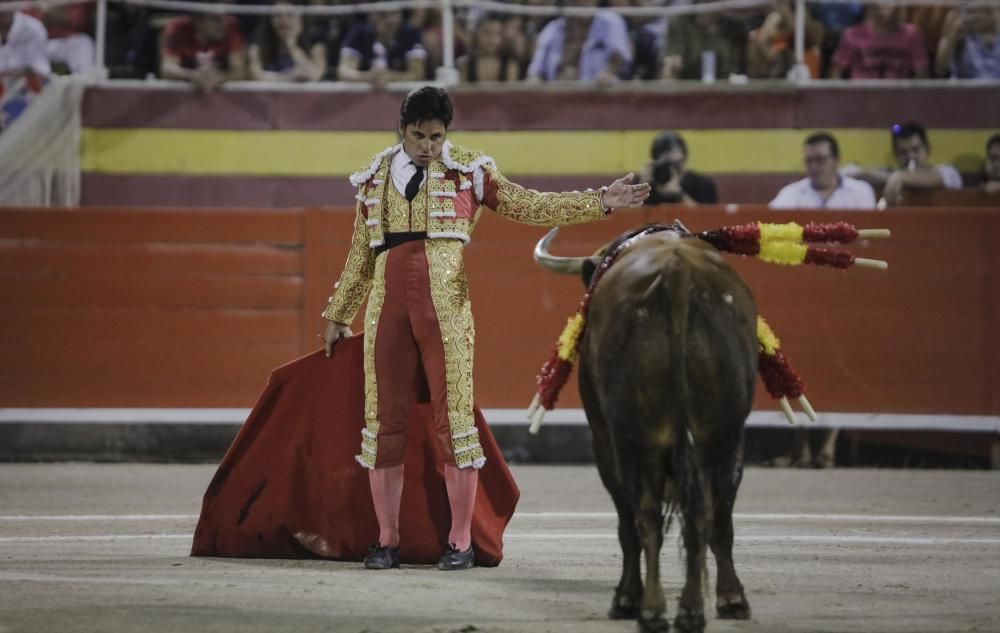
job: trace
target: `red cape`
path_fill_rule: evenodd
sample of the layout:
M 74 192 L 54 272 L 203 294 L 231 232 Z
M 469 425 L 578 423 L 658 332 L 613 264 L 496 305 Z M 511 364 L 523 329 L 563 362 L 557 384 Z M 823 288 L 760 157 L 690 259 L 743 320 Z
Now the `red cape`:
M 362 336 L 358 335 L 337 344 L 330 359 L 321 350 L 274 369 L 263 393 L 223 459 L 204 496 L 191 554 L 197 556 L 284 558 L 318 557 L 359 562 L 377 540 L 378 528 L 370 494 L 367 471 L 353 459 L 360 448 L 364 400 Z M 408 428 L 405 480 L 400 520 L 402 563 L 434 564 L 442 554 L 450 526 L 450 512 L 443 476 L 443 468 L 429 430 L 432 426 L 429 404 L 416 403 Z M 481 473 L 471 532 L 478 566 L 495 566 L 502 560 L 502 535 L 519 499 L 519 491 L 478 406 L 474 415 L 487 462 Z

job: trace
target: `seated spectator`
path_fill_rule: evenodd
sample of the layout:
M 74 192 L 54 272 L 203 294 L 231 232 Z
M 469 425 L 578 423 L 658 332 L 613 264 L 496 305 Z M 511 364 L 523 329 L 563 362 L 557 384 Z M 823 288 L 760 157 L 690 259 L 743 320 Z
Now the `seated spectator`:
M 688 149 L 683 137 L 673 131 L 663 131 L 655 138 L 651 147 L 651 161 L 640 170 L 640 181 L 651 183 L 651 192 L 644 204 L 682 203 L 691 206 L 698 204 L 714 204 L 718 202 L 715 184 L 711 178 L 687 169 Z
M 595 81 L 601 84 L 607 84 L 628 76 L 632 60 L 631 42 L 626 22 L 621 16 L 609 11 L 603 11 L 591 17 L 563 16 L 550 21 L 539 33 L 527 75 L 528 80 L 545 80 Z M 575 0 L 574 6 L 596 6 L 596 0 Z
M 893 125 L 891 129 L 892 149 L 897 165 L 896 170 L 860 170 L 847 168 L 845 171 L 868 182 L 877 188 L 882 186 L 884 199 L 889 204 L 900 204 L 903 200 L 903 195 L 906 188 L 928 191 L 939 189 L 960 189 L 962 185 L 961 175 L 953 166 L 944 164 L 932 165 L 929 161 L 931 147 L 924 127 L 914 122 Z
M 553 17 L 548 16 L 519 15 L 515 14 L 507 17 L 503 26 L 503 41 L 502 48 L 510 53 L 517 62 L 519 69 L 519 78 L 525 78 L 535 50 L 538 35 Z M 543 5 L 547 4 L 546 0 L 528 0 L 522 4 L 531 5 Z
M 293 11 L 272 14 L 265 20 L 259 21 L 254 43 L 249 47 L 248 56 L 249 75 L 251 79 L 289 82 L 316 81 L 322 79 L 326 71 L 326 47 L 323 41 L 312 41 L 304 30 L 302 15 Z M 287 1 L 275 4 L 288 6 Z
M 165 79 L 177 79 L 191 82 L 201 90 L 209 91 L 228 81 L 245 79 L 244 47 L 239 24 L 235 18 L 219 14 L 202 13 L 191 16 L 184 16 L 172 19 L 165 26 L 160 49 L 160 76 Z
M 462 81 L 473 83 L 481 81 L 516 81 L 519 77 L 519 69 L 516 61 L 510 53 L 502 48 L 503 40 L 503 25 L 501 19 L 494 15 L 485 15 L 477 24 L 468 54 L 458 59 L 456 63 Z
M 761 26 L 750 33 L 748 42 L 747 61 L 747 75 L 752 78 L 785 79 L 795 64 L 795 17 L 791 0 L 776 0 Z M 821 58 L 820 45 L 823 39 L 823 27 L 818 21 L 807 16 L 806 24 L 804 62 L 808 68 L 810 77 L 815 78 L 819 77 Z
M 935 74 L 940 77 L 953 77 L 961 79 L 1000 79 L 1000 7 L 984 7 L 953 9 L 947 16 L 935 58 Z
M 379 88 L 389 81 L 417 81 L 425 78 L 427 71 L 427 53 L 422 44 L 422 35 L 419 28 L 405 21 L 400 11 L 373 12 L 367 20 L 356 23 L 345 37 L 341 51 L 338 77 L 340 81 L 367 82 Z
M 768 206 L 777 209 L 811 209 L 824 208 L 847 209 L 876 209 L 875 193 L 871 185 L 861 180 L 839 174 L 840 151 L 838 143 L 832 135 L 826 132 L 817 132 L 807 137 L 804 143 L 804 161 L 807 177 L 783 187 Z
M 660 78 L 661 58 L 665 49 L 666 35 L 670 19 L 664 17 L 642 25 L 635 30 L 634 45 L 634 59 L 632 71 L 632 76 L 637 79 L 646 80 L 652 80 Z
M 702 79 L 712 81 L 717 77 L 724 79 L 732 75 L 746 75 L 747 28 L 740 20 L 714 12 L 679 16 L 670 20 L 667 32 L 665 54 L 661 71 L 662 79 Z M 703 67 L 703 62 L 711 63 L 711 67 Z
M 927 77 L 929 61 L 923 38 L 919 30 L 914 25 L 901 22 L 899 7 L 892 5 L 868 5 L 865 21 L 844 31 L 831 63 L 830 78 L 871 79 L 902 79 Z
M 44 26 L 39 20 L 24 13 L 15 11 L 0 11 L 0 132 L 20 116 L 34 98 L 43 88 L 45 81 L 52 72 L 46 52 L 47 35 Z
M 89 2 L 78 4 L 57 6 L 28 12 L 42 21 L 49 35 L 46 50 L 50 62 L 63 65 L 73 74 L 85 73 L 92 69 L 96 62 L 95 42 L 91 34 L 94 29 L 94 3 Z
M 982 187 L 987 194 L 994 195 L 1000 195 L 1000 134 L 993 134 L 987 142 L 983 173 L 984 179 Z
M 862 20 L 864 15 L 864 5 L 859 2 L 845 2 L 824 0 L 810 4 L 810 13 L 822 26 L 824 30 L 821 48 L 822 61 L 820 72 L 820 77 L 829 77 L 830 61 L 844 31 Z

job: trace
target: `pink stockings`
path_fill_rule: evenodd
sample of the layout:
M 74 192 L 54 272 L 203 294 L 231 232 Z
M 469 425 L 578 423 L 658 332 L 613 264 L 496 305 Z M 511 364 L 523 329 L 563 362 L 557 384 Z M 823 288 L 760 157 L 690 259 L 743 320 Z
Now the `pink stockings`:
M 448 540 L 458 551 L 467 551 L 471 545 L 471 524 L 478 483 L 478 470 L 471 467 L 460 469 L 453 465 L 447 463 L 444 468 L 446 486 L 452 516 L 451 527 Z
M 369 470 L 369 480 L 373 502 L 379 526 L 379 545 L 385 547 L 398 547 L 400 538 L 399 529 L 399 514 L 404 478 L 404 465 Z M 478 482 L 478 470 L 472 468 L 460 469 L 450 464 L 445 466 L 445 480 L 452 517 L 452 522 L 448 540 L 458 551 L 466 551 L 471 545 L 471 523 Z

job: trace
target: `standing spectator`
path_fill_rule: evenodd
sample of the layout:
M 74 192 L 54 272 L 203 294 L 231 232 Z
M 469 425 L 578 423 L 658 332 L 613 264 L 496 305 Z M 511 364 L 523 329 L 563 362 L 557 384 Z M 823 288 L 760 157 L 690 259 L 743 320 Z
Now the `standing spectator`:
M 961 79 L 1000 79 L 1000 7 L 983 7 L 967 8 L 963 7 L 950 11 L 947 16 L 935 59 L 935 74 L 940 77 L 953 77 Z
M 91 35 L 94 29 L 94 4 L 89 2 L 79 4 L 67 5 L 33 10 L 28 12 L 42 21 L 48 33 L 46 49 L 50 62 L 64 65 L 73 74 L 86 73 L 96 65 L 95 41 Z
M 791 0 L 777 0 L 773 3 L 771 12 L 766 16 L 761 26 L 750 33 L 748 41 L 747 62 L 747 75 L 752 78 L 785 79 L 795 64 L 795 51 L 794 42 L 795 18 Z M 807 15 L 805 29 L 805 41 L 804 62 L 808 68 L 810 77 L 815 78 L 819 77 L 821 58 L 820 45 L 823 39 L 823 26 L 816 20 Z
M 41 22 L 35 18 L 20 12 L 0 11 L 0 133 L 23 113 L 42 90 L 51 70 L 46 53 L 46 32 Z
M 389 81 L 416 81 L 425 78 L 427 70 L 427 53 L 422 44 L 422 35 L 420 29 L 404 20 L 402 13 L 398 11 L 373 12 L 367 20 L 355 24 L 346 36 L 341 51 L 337 77 L 342 81 L 367 82 L 379 88 Z
M 510 52 L 503 49 L 503 25 L 501 19 L 494 15 L 485 15 L 480 20 L 476 27 L 469 53 L 465 56 L 459 58 L 456 63 L 462 81 L 473 83 L 481 81 L 516 81 L 519 76 L 519 67 Z
M 960 189 L 962 185 L 961 175 L 953 166 L 945 164 L 932 165 L 929 161 L 931 148 L 925 128 L 918 123 L 907 122 L 902 124 L 894 124 L 891 128 L 892 149 L 896 162 L 896 170 L 853 170 L 855 177 L 865 180 L 877 188 L 882 186 L 884 199 L 889 204 L 901 204 L 905 188 L 927 191 L 939 189 Z
M 630 37 L 625 20 L 619 15 L 609 11 L 602 11 L 591 17 L 565 16 L 551 21 L 543 29 L 537 39 L 533 56 L 527 72 L 527 79 L 548 81 L 563 80 L 595 81 L 604 85 L 627 76 L 633 59 Z M 575 6 L 596 6 L 596 0 L 574 0 Z
M 680 16 L 670 21 L 667 32 L 665 54 L 660 75 L 666 79 L 708 79 L 713 80 L 717 77 L 725 78 L 746 73 L 747 30 L 742 22 L 728 16 L 715 13 L 701 13 Z M 710 60 L 711 68 L 703 67 L 705 60 Z
M 718 202 L 715 184 L 711 178 L 687 169 L 688 149 L 683 137 L 673 131 L 663 131 L 655 138 L 651 147 L 651 161 L 640 170 L 640 180 L 651 184 L 651 193 L 645 204 L 681 203 L 691 206 L 698 204 L 714 204 Z
M 986 147 L 986 153 L 983 171 L 984 181 L 982 186 L 984 191 L 988 194 L 993 195 L 1000 195 L 1000 133 L 991 136 L 987 142 Z
M 841 209 L 872 210 L 876 208 L 876 201 L 873 187 L 867 182 L 839 174 L 840 153 L 838 143 L 832 135 L 826 132 L 817 132 L 807 137 L 804 143 L 804 161 L 807 177 L 783 187 L 768 206 L 778 209 L 829 208 Z
M 312 41 L 304 30 L 302 14 L 290 10 L 273 14 L 266 19 L 259 22 L 255 39 L 248 52 L 249 78 L 257 80 L 284 81 L 288 82 L 303 81 L 317 81 L 323 78 L 326 71 L 326 47 L 324 41 Z M 280 2 L 275 4 L 289 6 L 288 2 Z
M 167 79 L 177 79 L 189 81 L 202 90 L 211 90 L 230 80 L 240 80 L 246 78 L 243 42 L 238 21 L 234 17 L 211 13 L 202 13 L 192 16 L 177 17 L 166 24 L 161 43 L 160 77 Z
M 901 22 L 899 6 L 881 5 L 868 5 L 865 21 L 846 30 L 843 34 L 832 59 L 830 78 L 871 79 L 892 79 L 923 78 L 928 76 L 929 61 L 923 38 L 915 25 Z
M 41 21 L 22 12 L 0 11 L 0 81 L 16 77 L 30 76 L 45 78 L 51 74 L 51 67 L 46 52 L 47 33 Z

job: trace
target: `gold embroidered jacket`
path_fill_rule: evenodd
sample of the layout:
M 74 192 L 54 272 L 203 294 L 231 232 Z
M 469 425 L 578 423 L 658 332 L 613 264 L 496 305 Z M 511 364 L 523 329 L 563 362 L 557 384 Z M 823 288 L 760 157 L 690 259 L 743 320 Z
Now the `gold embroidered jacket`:
M 430 164 L 420 192 L 412 203 L 401 207 L 392 183 L 390 168 L 393 156 L 402 149 L 401 145 L 390 147 L 376 155 L 368 168 L 352 175 L 350 180 L 357 188 L 356 216 L 352 243 L 344 269 L 330 303 L 322 315 L 327 319 L 350 324 L 369 292 L 375 268 L 374 248 L 383 244 L 385 232 L 427 231 L 428 240 L 459 240 L 467 244 L 479 216 L 484 207 L 518 222 L 546 226 L 559 226 L 593 221 L 604 218 L 607 212 L 601 205 L 599 191 L 556 193 L 546 193 L 524 188 L 506 179 L 490 156 L 445 142 L 440 158 Z

